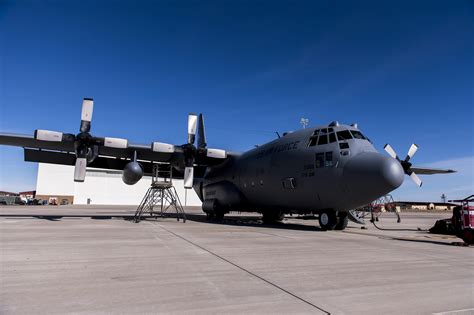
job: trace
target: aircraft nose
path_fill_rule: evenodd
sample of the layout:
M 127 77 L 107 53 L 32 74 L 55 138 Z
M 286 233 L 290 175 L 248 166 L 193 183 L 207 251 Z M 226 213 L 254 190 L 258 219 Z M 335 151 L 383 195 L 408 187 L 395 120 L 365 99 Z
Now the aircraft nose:
M 399 187 L 402 183 L 404 179 L 404 172 L 402 167 L 398 161 L 390 157 L 374 152 L 363 152 L 350 159 L 344 167 L 344 175 L 349 191 L 364 195 L 364 194 L 369 195 L 373 193 L 375 197 L 383 195 Z

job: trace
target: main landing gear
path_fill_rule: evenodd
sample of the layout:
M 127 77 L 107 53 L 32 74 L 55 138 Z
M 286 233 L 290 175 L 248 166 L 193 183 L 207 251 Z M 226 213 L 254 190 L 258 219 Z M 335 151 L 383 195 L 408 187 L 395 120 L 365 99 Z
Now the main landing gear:
M 209 221 L 214 221 L 221 222 L 223 220 L 225 213 L 223 212 L 217 211 L 219 212 L 206 212 L 206 219 Z
M 262 221 L 267 224 L 271 223 L 280 222 L 284 219 L 284 213 L 280 211 L 265 211 L 263 212 L 262 213 Z
M 322 230 L 343 230 L 347 227 L 348 221 L 348 217 L 347 212 L 337 212 L 333 210 L 325 210 L 319 214 L 319 223 Z

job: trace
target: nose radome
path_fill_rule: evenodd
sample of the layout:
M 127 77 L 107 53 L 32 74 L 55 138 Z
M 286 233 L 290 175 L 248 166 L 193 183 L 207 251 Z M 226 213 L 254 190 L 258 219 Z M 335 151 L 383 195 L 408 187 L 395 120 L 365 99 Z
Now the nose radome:
M 381 164 L 380 171 L 381 169 L 381 174 L 384 180 L 388 187 L 394 187 L 391 189 L 396 189 L 403 183 L 404 177 L 404 171 L 400 163 L 396 160 L 390 157 L 383 156 L 384 160 Z
M 351 158 L 344 167 L 344 177 L 348 187 L 351 192 L 360 196 L 367 195 L 367 196 L 372 195 L 380 196 L 389 192 L 399 187 L 402 183 L 404 179 L 404 173 L 403 169 L 398 161 L 390 157 L 374 152 L 363 152 Z

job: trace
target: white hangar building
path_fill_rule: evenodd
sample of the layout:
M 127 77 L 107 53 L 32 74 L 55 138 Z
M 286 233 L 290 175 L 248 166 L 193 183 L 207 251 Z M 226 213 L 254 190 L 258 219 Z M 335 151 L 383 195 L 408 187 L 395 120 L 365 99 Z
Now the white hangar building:
M 49 203 L 64 204 L 76 204 L 113 205 L 139 205 L 151 183 L 151 177 L 145 176 L 135 185 L 126 185 L 122 180 L 122 172 L 114 170 L 91 169 L 87 169 L 85 181 L 82 183 L 74 182 L 74 166 L 52 164 L 38 163 L 38 168 L 36 194 L 36 198 L 48 201 Z M 201 201 L 193 189 L 184 189 L 183 180 L 174 179 L 173 183 L 183 206 L 201 206 Z

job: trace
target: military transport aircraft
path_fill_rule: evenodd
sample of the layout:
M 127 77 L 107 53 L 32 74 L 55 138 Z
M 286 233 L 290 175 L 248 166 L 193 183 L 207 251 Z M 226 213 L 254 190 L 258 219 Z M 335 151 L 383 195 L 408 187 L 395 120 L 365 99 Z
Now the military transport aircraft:
M 203 203 L 202 208 L 209 218 L 220 220 L 226 213 L 233 211 L 262 213 L 264 221 L 280 221 L 286 213 L 318 215 L 322 230 L 342 229 L 346 228 L 348 211 L 366 204 L 392 191 L 401 185 L 406 173 L 420 187 L 422 183 L 417 174 L 450 173 L 454 170 L 431 169 L 411 166 L 410 160 L 418 149 L 415 143 L 411 146 L 405 159 L 400 159 L 390 145 L 384 146 L 389 156 L 378 153 L 368 138 L 358 129 L 357 124 L 344 125 L 334 121 L 329 124 L 287 133 L 272 141 L 244 153 L 234 153 L 207 147 L 202 115 L 188 114 L 188 142 L 182 145 L 175 145 L 159 142 L 148 144 L 133 144 L 124 139 L 92 136 L 90 132 L 93 109 L 93 100 L 86 97 L 83 101 L 80 131 L 77 135 L 45 130 L 36 130 L 33 136 L 0 133 L 0 144 L 23 147 L 26 161 L 71 165 L 75 165 L 74 180 L 80 182 L 85 181 L 86 167 L 123 170 L 122 180 L 129 185 L 137 183 L 144 174 L 151 175 L 153 163 L 169 163 L 173 168 L 173 178 L 184 178 L 184 188 L 194 188 Z

